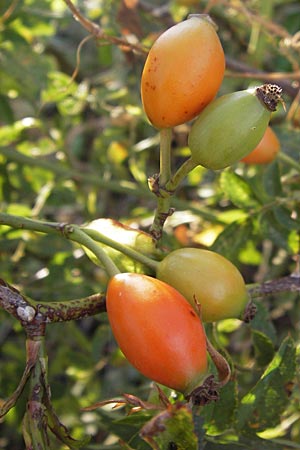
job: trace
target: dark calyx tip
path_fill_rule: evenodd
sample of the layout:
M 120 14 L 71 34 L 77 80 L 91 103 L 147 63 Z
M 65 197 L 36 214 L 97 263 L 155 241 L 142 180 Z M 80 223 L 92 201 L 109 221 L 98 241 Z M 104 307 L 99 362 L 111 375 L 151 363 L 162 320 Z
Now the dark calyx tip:
M 273 112 L 276 111 L 278 103 L 283 101 L 281 96 L 282 92 L 282 88 L 279 86 L 275 84 L 265 84 L 261 86 L 256 88 L 256 95 L 258 98 L 264 105 L 267 109 Z

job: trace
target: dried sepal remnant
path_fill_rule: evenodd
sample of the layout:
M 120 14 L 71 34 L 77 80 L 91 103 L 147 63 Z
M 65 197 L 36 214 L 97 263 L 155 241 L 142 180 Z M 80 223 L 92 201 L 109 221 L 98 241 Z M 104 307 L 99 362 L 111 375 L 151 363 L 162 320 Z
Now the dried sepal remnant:
M 256 94 L 258 98 L 264 105 L 267 109 L 273 112 L 276 111 L 278 103 L 283 101 L 282 100 L 282 88 L 279 86 L 275 84 L 265 84 L 256 88 Z

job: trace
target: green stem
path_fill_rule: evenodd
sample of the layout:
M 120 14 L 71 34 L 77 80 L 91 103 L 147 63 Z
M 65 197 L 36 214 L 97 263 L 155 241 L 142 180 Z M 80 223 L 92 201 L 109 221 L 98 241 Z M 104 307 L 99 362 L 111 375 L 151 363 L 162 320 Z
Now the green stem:
M 31 372 L 30 381 L 30 388 L 26 411 L 23 422 L 24 435 L 27 437 L 26 448 L 31 448 L 35 450 L 39 449 L 43 450 L 47 450 L 48 444 L 46 413 L 46 409 L 43 400 L 45 393 L 42 381 L 43 371 L 47 369 L 47 358 L 45 355 L 45 344 L 44 337 L 41 337 L 36 341 L 28 339 L 26 342 L 27 354 L 36 351 L 36 347 L 38 347 L 38 353 L 36 362 Z
M 109 276 L 111 277 L 120 272 L 117 267 L 103 249 L 96 244 L 79 226 L 52 222 L 45 222 L 4 213 L 0 213 L 0 225 L 8 225 L 14 228 L 25 229 L 44 233 L 61 234 L 66 238 L 85 246 L 92 252 L 93 252 L 105 268 Z
M 70 239 L 84 246 L 90 250 L 104 266 L 107 274 L 111 277 L 121 272 L 112 260 L 102 248 L 98 245 L 95 242 L 88 234 L 77 226 L 72 225 L 71 236 L 70 234 Z
M 186 161 L 176 172 L 172 177 L 171 168 L 171 128 L 167 128 L 160 131 L 160 172 L 158 181 L 157 200 L 157 206 L 152 226 L 151 227 L 151 233 L 157 241 L 161 239 L 163 227 L 167 218 L 173 213 L 173 209 L 171 207 L 171 197 L 174 193 L 181 182 L 187 175 L 187 174 L 197 166 L 191 158 Z
M 162 230 L 165 222 L 168 217 L 173 213 L 173 209 L 171 207 L 171 197 L 174 193 L 180 184 L 183 180 L 198 164 L 194 162 L 190 157 L 189 159 L 185 161 L 175 173 L 175 174 L 168 179 L 167 181 L 165 175 L 163 180 L 166 183 L 162 183 L 160 174 L 159 181 L 159 193 L 157 203 L 157 207 L 153 223 L 151 229 L 152 234 L 156 240 L 160 240 L 162 234 Z M 164 175 L 167 173 L 166 167 Z M 164 161 L 165 165 L 168 164 Z M 161 156 L 161 161 L 163 158 Z
M 97 241 L 109 246 L 125 254 L 135 260 L 145 265 L 155 271 L 158 263 L 154 260 L 131 248 L 109 238 L 98 231 L 86 228 L 80 228 L 79 226 L 62 224 L 55 222 L 46 222 L 22 217 L 4 213 L 0 213 L 0 225 L 7 225 L 17 229 L 20 228 L 45 233 L 61 233 L 67 238 L 80 244 L 90 249 L 105 267 L 110 276 L 120 272 L 102 248 L 97 245 L 94 241 Z
M 165 128 L 160 131 L 160 171 L 158 181 L 157 205 L 153 222 L 150 231 L 155 240 L 157 241 L 161 240 L 163 227 L 166 220 L 172 213 L 170 206 L 170 198 L 171 194 L 165 190 L 165 186 L 168 182 L 171 176 L 171 128 Z
M 139 262 L 145 265 L 151 269 L 156 271 L 158 263 L 157 261 L 137 251 L 130 247 L 112 239 L 99 232 L 98 230 L 88 229 L 90 228 L 84 228 L 84 232 L 94 240 L 99 242 L 112 248 L 126 255 L 134 260 Z
M 160 173 L 159 180 L 160 186 L 164 187 L 171 177 L 171 128 L 165 128 L 160 130 Z
M 281 151 L 279 153 L 278 151 L 277 158 L 279 159 L 283 162 L 290 166 L 294 168 L 298 171 L 300 172 L 300 164 L 298 163 L 292 158 L 286 154 Z
M 189 158 L 181 165 L 172 177 L 166 184 L 166 190 L 170 191 L 172 192 L 176 190 L 179 185 L 183 180 L 192 170 L 198 166 L 198 164 L 193 161 L 192 158 Z

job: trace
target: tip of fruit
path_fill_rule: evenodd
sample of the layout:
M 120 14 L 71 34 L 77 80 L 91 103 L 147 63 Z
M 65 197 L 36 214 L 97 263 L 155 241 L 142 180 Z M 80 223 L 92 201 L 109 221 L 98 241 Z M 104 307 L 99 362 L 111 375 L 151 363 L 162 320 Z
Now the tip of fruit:
M 214 21 L 209 14 L 206 13 L 200 14 L 193 13 L 188 15 L 187 19 L 194 18 L 203 19 L 207 21 L 209 23 L 214 27 L 216 31 L 218 30 L 218 26 L 217 25 Z
M 258 98 L 268 110 L 272 112 L 276 111 L 278 103 L 283 101 L 281 96 L 282 92 L 282 88 L 279 86 L 275 84 L 264 84 L 264 85 L 257 87 L 255 93 Z

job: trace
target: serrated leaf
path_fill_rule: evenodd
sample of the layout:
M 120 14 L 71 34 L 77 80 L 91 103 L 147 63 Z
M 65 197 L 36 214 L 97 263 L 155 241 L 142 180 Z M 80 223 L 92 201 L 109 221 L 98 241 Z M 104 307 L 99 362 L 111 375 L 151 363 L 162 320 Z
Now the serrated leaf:
M 254 194 L 249 184 L 239 175 L 233 172 L 224 170 L 222 173 L 220 179 L 220 185 L 222 190 L 228 197 L 231 202 L 238 207 L 244 209 L 248 210 L 250 208 L 257 208 L 259 205 L 254 196 Z
M 259 366 L 264 366 L 269 363 L 272 359 L 274 355 L 274 348 L 271 340 L 263 333 L 257 330 L 253 329 L 252 332 L 252 336 L 255 353 L 255 357 L 256 363 Z
M 296 355 L 295 345 L 289 335 L 283 342 L 258 382 L 243 398 L 237 412 L 238 428 L 242 433 L 256 432 L 275 427 L 280 421 L 280 416 L 287 404 L 287 394 L 284 387 L 287 383 L 293 379 L 296 365 L 295 359 Z

